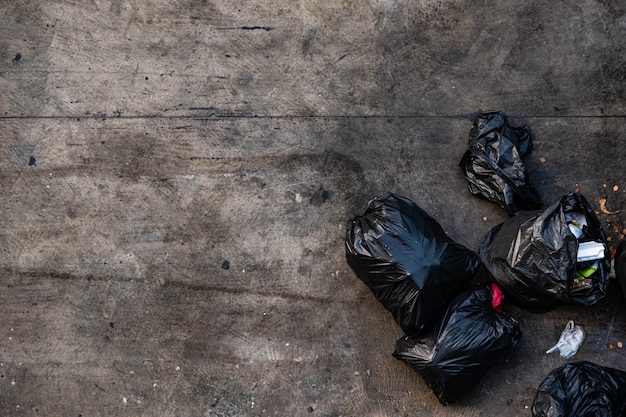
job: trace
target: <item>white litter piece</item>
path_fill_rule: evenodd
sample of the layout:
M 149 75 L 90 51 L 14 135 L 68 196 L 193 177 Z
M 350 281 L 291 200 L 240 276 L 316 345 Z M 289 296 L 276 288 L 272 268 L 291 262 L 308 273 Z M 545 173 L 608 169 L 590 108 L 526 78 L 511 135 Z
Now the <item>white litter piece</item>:
M 591 241 L 589 242 L 583 242 L 579 244 L 577 255 L 577 262 L 583 262 L 593 260 L 603 259 L 605 255 L 605 245 L 598 242 Z
M 574 321 L 569 321 L 566 327 L 561 334 L 559 339 L 556 345 L 546 351 L 547 355 L 559 350 L 561 357 L 566 359 L 570 358 L 576 354 L 582 345 L 585 338 L 585 333 L 583 328 L 579 325 L 575 325 Z

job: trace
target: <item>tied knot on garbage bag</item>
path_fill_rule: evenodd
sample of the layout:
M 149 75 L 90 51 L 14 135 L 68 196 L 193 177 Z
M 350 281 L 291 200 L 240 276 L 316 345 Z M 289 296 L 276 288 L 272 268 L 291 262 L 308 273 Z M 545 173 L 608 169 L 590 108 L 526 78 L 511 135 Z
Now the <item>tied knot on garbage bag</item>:
M 621 417 L 626 416 L 626 372 L 585 361 L 564 364 L 551 371 L 539 386 L 533 402 L 532 411 L 532 417 L 573 417 L 588 416 Z
M 387 192 L 370 201 L 364 214 L 355 216 L 348 221 L 345 244 L 347 261 L 357 277 L 365 283 L 376 297 L 392 315 L 405 334 L 412 335 L 419 333 L 446 304 L 450 298 L 471 280 L 479 265 L 478 255 L 449 238 L 443 228 L 428 214 L 409 199 Z
M 502 295 L 496 284 L 478 284 L 465 290 L 454 298 L 443 315 L 429 327 L 429 331 L 422 337 L 404 337 L 397 341 L 393 356 L 407 364 L 419 374 L 433 391 L 440 402 L 444 405 L 459 399 L 475 387 L 487 371 L 491 367 L 509 350 L 517 343 L 522 334 L 517 320 L 501 310 Z
M 521 213 L 494 227 L 483 240 L 479 252 L 482 261 L 493 281 L 499 285 L 510 301 L 530 311 L 545 312 L 555 307 L 560 302 L 588 305 L 592 305 L 605 297 L 610 274 L 610 257 L 605 234 L 600 222 L 584 197 L 577 193 L 568 193 L 543 211 Z
M 470 131 L 468 147 L 459 164 L 468 182 L 469 189 L 472 194 L 481 196 L 499 205 L 512 215 L 521 210 L 528 210 L 539 209 L 542 205 L 541 200 L 534 188 L 529 183 L 529 178 L 521 158 L 531 149 L 531 137 L 530 130 L 527 126 L 517 127 L 511 127 L 508 123 L 503 112 L 489 112 L 477 115 Z

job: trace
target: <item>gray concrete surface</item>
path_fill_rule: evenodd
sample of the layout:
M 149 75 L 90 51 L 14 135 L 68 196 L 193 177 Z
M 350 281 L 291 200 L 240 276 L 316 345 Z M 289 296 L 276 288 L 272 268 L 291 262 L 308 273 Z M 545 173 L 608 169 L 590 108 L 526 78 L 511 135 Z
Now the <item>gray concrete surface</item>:
M 545 354 L 570 318 L 584 326 L 589 337 L 575 358 L 626 370 L 625 349 L 611 348 L 626 340 L 626 304 L 614 282 L 606 301 L 593 307 L 564 306 L 540 316 L 511 307 L 507 310 L 520 321 L 524 335 L 519 345 L 459 404 L 442 407 L 417 374 L 390 356 L 400 329 L 345 263 L 343 241 L 346 220 L 377 194 L 388 190 L 410 197 L 438 220 L 455 240 L 475 250 L 489 229 L 507 218 L 503 210 L 470 195 L 457 165 L 465 149 L 473 114 L 481 110 L 504 110 L 513 125 L 528 124 L 534 136 L 534 149 L 525 161 L 533 183 L 547 203 L 576 188 L 594 205 L 604 195 L 617 215 L 600 215 L 614 244 L 626 226 L 625 61 L 626 5 L 618 0 L 548 1 L 305 1 L 142 0 L 44 1 L 3 0 L 0 11 L 0 415 L 49 416 L 529 416 L 535 389 L 549 371 L 565 361 Z

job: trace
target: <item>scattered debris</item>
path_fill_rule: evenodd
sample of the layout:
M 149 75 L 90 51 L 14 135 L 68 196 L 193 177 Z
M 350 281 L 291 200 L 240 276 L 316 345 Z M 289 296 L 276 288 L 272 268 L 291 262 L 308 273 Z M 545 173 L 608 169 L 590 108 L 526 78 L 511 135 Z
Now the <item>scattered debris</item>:
M 621 349 L 623 348 L 623 343 L 620 341 L 619 341 L 615 343 L 605 344 L 604 347 L 610 350 Z
M 605 197 L 603 197 L 599 199 L 599 201 L 600 211 L 605 214 L 610 215 L 618 214 L 621 211 L 619 210 L 613 211 L 609 211 L 606 207 L 607 198 Z

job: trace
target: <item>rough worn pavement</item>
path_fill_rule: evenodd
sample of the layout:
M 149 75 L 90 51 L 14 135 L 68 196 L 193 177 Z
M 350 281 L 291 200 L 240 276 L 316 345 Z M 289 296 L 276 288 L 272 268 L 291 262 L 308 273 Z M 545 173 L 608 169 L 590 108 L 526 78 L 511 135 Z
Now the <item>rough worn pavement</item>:
M 566 361 L 545 353 L 571 318 L 587 330 L 587 340 L 574 359 L 625 369 L 626 315 L 624 298 L 614 281 L 605 302 L 592 307 L 563 306 L 547 314 L 531 314 L 510 306 L 524 333 L 519 345 L 460 403 L 443 407 L 416 373 L 390 355 L 401 330 L 346 265 L 343 244 L 346 220 L 384 190 L 410 197 L 439 221 L 455 240 L 475 250 L 491 227 L 508 218 L 501 208 L 470 195 L 458 164 L 466 147 L 473 116 L 483 110 L 504 110 L 513 125 L 529 125 L 535 146 L 525 161 L 532 182 L 546 204 L 577 188 L 596 208 L 602 196 L 616 215 L 598 215 L 615 245 L 626 226 L 626 205 L 625 4 L 617 0 L 499 2 L 398 0 L 335 1 L 115 0 L 3 1 L 0 7 L 0 415 L 39 416 L 529 416 L 535 390 L 549 371 Z

